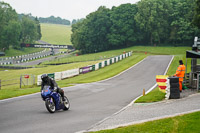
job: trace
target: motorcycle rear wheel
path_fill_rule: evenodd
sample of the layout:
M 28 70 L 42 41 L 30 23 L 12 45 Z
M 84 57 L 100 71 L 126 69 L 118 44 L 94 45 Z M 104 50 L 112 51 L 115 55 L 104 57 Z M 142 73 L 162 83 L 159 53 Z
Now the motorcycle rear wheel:
M 52 97 L 50 99 L 46 99 L 45 102 L 46 107 L 47 109 L 50 113 L 54 113 L 55 111 L 56 110 L 54 101 Z
M 69 110 L 70 106 L 70 104 L 68 98 L 65 96 L 64 95 L 65 101 L 63 102 L 64 106 L 63 110 Z

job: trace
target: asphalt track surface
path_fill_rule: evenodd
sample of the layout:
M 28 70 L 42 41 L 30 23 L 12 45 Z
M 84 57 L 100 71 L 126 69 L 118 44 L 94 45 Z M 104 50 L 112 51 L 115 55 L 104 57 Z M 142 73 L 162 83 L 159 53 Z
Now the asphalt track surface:
M 69 111 L 59 111 L 51 115 L 46 109 L 44 103 L 41 99 L 39 93 L 22 97 L 5 100 L 0 100 L 0 132 L 5 133 L 45 133 L 43 132 L 53 133 L 57 132 L 62 133 L 72 133 L 81 131 L 89 129 L 94 125 L 105 118 L 110 116 L 120 110 L 127 105 L 133 100 L 142 94 L 142 89 L 148 89 L 155 85 L 155 76 L 164 74 L 173 56 L 164 56 L 161 55 L 157 56 L 150 56 L 145 59 L 133 67 L 119 75 L 113 78 L 99 82 L 85 84 L 81 84 L 71 87 L 64 88 L 66 94 L 70 101 L 71 106 Z
M 67 54 L 52 56 L 45 58 L 39 59 L 32 61 L 28 61 L 20 63 L 15 62 L 18 61 L 22 59 L 25 60 L 26 58 L 26 60 L 32 58 L 50 54 L 51 52 L 50 48 L 49 51 L 47 48 L 47 51 L 40 53 L 34 54 L 34 55 L 32 54 L 27 56 L 21 57 L 21 59 L 14 59 L 0 60 L 0 63 L 10 62 L 16 65 L 17 66 L 28 66 L 37 65 L 45 61 L 53 60 L 57 58 L 63 57 L 63 56 L 67 55 Z M 41 44 L 50 44 L 41 40 L 37 41 Z M 57 54 L 59 53 L 59 49 L 54 49 L 54 53 Z
M 60 58 L 65 56 L 69 54 L 67 53 L 68 54 L 57 55 L 44 58 L 35 60 L 33 61 L 27 62 L 16 64 L 14 65 L 19 66 L 29 66 L 38 65 L 43 62 L 53 60 L 57 58 Z M 56 54 L 60 51 L 56 49 L 54 51 Z

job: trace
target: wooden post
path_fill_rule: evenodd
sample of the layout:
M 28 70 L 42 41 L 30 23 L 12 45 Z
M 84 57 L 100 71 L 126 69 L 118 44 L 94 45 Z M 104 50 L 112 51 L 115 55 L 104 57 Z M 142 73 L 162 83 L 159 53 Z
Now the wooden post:
M 1 78 L 0 80 L 0 91 L 1 89 Z
M 20 77 L 20 87 L 21 89 L 22 79 L 22 74 Z
M 145 89 L 143 89 L 143 96 L 145 96 Z

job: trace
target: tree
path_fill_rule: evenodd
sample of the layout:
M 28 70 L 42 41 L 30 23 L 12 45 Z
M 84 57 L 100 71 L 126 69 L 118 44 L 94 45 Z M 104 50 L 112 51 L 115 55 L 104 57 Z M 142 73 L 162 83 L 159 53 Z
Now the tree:
M 197 27 L 192 26 L 192 17 L 194 13 L 193 8 L 194 10 L 194 4 L 195 4 L 193 0 L 181 0 L 183 1 L 175 0 L 171 0 L 172 6 L 172 12 L 170 15 L 170 24 L 171 28 L 170 31 L 170 35 L 169 39 L 171 43 L 178 44 L 186 44 L 192 42 L 196 33 L 198 33 L 198 31 Z
M 35 24 L 36 22 L 38 36 L 36 37 L 38 37 L 37 40 L 40 40 L 42 36 L 41 32 L 41 28 L 40 23 L 37 17 L 35 19 Z
M 148 41 L 152 46 L 155 42 L 156 43 L 160 44 L 162 39 L 163 40 L 166 39 L 168 36 L 169 29 L 168 31 L 169 23 L 168 24 L 169 15 L 169 4 L 167 0 L 161 0 L 163 1 L 157 0 L 142 0 L 137 4 L 138 8 L 138 11 L 135 17 L 135 19 L 140 27 L 142 29 L 145 31 L 145 35 L 147 40 L 150 40 Z
M 9 49 L 9 46 L 14 45 L 12 46 L 17 47 L 18 44 L 19 46 L 19 39 L 21 28 L 20 23 L 18 19 L 18 16 L 16 12 L 9 4 L 2 2 L 0 2 L 0 49 L 5 50 L 5 49 Z
M 125 47 L 137 44 L 153 45 L 178 44 L 190 44 L 193 40 L 194 36 L 198 35 L 200 32 L 197 27 L 193 26 L 191 22 L 194 14 L 194 10 L 195 5 L 194 0 L 142 0 L 135 4 L 123 4 L 118 7 L 114 7 L 110 10 L 105 7 L 100 7 L 97 11 L 90 14 L 81 22 L 72 25 L 72 42 L 75 47 L 76 48 L 82 51 L 82 53 L 90 53 L 95 51 L 99 52 L 105 50 L 118 48 Z
M 196 0 L 195 11 L 193 19 L 193 24 L 196 26 L 200 29 L 200 0 Z
M 134 4 L 124 4 L 117 7 L 113 7 L 110 14 L 110 19 L 112 24 L 110 28 L 110 33 L 108 34 L 109 42 L 111 46 L 109 46 L 115 48 L 117 47 L 128 46 L 132 45 L 143 37 L 141 35 L 134 19 L 135 15 L 137 12 L 137 6 Z
M 75 19 L 72 20 L 72 25 L 78 22 L 77 21 L 76 19 Z
M 29 19 L 29 17 L 27 16 L 23 16 L 22 19 L 22 23 L 21 21 L 22 25 L 21 40 L 21 42 L 30 43 L 32 43 L 39 38 L 38 30 L 37 25 L 34 20 Z
M 9 49 L 9 46 L 13 46 L 15 48 L 19 48 L 20 46 L 20 40 L 21 26 L 19 22 L 17 21 L 11 20 L 13 21 L 9 21 L 8 25 L 5 26 L 3 32 L 4 37 L 3 39 L 3 43 L 6 44 L 10 44 L 6 46 L 5 45 L 6 49 Z
M 14 9 L 8 4 L 3 2 L 0 2 L 0 50 L 6 51 L 5 50 L 12 46 L 14 48 L 19 48 L 21 42 L 31 43 L 41 38 L 41 33 L 40 24 L 37 18 L 34 19 L 31 15 L 32 14 L 27 15 L 21 14 L 22 15 L 18 15 Z
M 81 22 L 77 22 L 77 23 L 72 25 L 72 30 L 71 41 L 73 45 L 76 49 L 81 51 L 82 53 L 86 53 L 86 48 L 87 50 L 86 45 L 87 38 L 86 40 L 87 31 L 87 27 L 85 26 L 86 20 L 85 20 Z
M 70 21 L 65 19 L 63 19 L 59 17 L 49 16 L 51 17 L 44 18 L 40 17 L 39 20 L 41 23 L 48 23 L 59 24 L 70 25 Z
M 86 17 L 86 19 L 73 25 L 72 28 L 72 33 L 73 31 L 72 38 L 72 42 L 75 48 L 81 50 L 82 53 L 92 53 L 101 51 L 109 49 L 109 44 L 108 40 L 107 35 L 109 32 L 109 31 L 111 24 L 109 16 L 109 9 L 103 6 L 101 7 L 99 7 L 97 11 L 90 14 Z

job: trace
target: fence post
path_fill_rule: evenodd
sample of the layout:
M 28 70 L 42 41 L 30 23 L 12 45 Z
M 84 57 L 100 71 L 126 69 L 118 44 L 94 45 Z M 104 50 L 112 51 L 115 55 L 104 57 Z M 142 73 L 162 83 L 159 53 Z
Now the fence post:
M 33 75 L 33 87 L 35 84 L 35 75 Z
M 20 77 L 20 87 L 21 89 L 22 79 L 22 74 Z
M 0 91 L 1 89 L 1 78 L 0 80 Z

